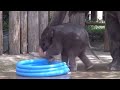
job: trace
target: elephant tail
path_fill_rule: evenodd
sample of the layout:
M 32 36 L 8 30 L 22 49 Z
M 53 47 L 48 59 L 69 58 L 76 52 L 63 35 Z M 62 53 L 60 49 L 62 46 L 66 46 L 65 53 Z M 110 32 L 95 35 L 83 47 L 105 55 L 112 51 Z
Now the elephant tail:
M 93 47 L 92 48 L 89 41 L 89 46 L 88 46 L 90 51 L 91 51 L 92 54 L 99 60 L 100 60 L 101 63 L 103 63 L 101 61 L 105 62 L 107 61 L 102 60 L 96 55 L 92 49 Z
M 96 55 L 92 49 L 91 45 L 90 44 L 89 42 L 89 49 L 91 52 L 96 58 L 100 60 L 100 58 Z

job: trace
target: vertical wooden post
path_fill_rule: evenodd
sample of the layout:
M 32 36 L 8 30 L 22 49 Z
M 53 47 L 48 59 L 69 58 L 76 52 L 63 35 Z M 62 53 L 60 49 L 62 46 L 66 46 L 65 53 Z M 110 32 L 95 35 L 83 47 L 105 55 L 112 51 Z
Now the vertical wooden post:
M 41 35 L 46 27 L 48 26 L 49 18 L 50 20 L 50 11 L 39 11 L 39 41 L 41 39 Z M 41 48 L 39 48 L 39 54 L 42 55 L 43 53 L 43 52 Z M 40 41 L 39 42 L 40 44 Z M 39 47 L 40 47 L 40 46 L 39 45 Z
M 109 51 L 109 39 L 108 35 L 107 30 L 105 30 L 104 35 L 104 51 L 107 52 Z
M 9 14 L 9 53 L 12 54 L 20 54 L 20 11 L 10 11 Z
M 40 34 L 40 38 L 41 40 L 41 35 L 44 29 L 47 27 L 48 23 L 48 11 L 39 11 L 39 28 L 40 32 L 39 30 Z
M 110 50 L 109 43 L 109 36 L 107 30 L 106 25 L 105 23 L 105 27 L 104 40 L 104 52 L 108 52 Z M 106 20 L 106 13 L 104 13 L 105 17 L 105 22 Z
M 77 12 L 78 13 L 73 14 L 70 16 L 70 20 L 68 20 L 72 23 L 82 25 L 84 28 L 85 24 L 85 13 L 81 13 Z
M 20 14 L 20 24 L 21 30 L 20 28 L 21 34 L 20 32 L 21 42 L 21 53 L 26 53 L 27 51 L 27 11 L 21 11 Z
M 28 11 L 28 51 L 31 52 L 36 52 L 38 50 L 39 44 L 39 17 L 38 19 L 39 16 L 38 11 Z
M 3 23 L 2 18 L 2 11 L 0 11 L 0 56 L 3 52 L 3 32 L 2 21 Z
M 49 11 L 49 20 L 48 20 L 50 24 L 51 18 L 52 18 L 55 11 Z
M 91 11 L 91 20 L 93 21 L 97 21 L 97 11 Z
M 49 24 L 50 26 L 62 24 L 64 19 L 66 15 L 66 12 L 68 11 L 54 11 L 54 12 Z
M 48 24 L 50 21 L 50 11 L 48 11 Z
M 86 11 L 85 14 L 85 19 L 88 20 L 89 20 L 89 11 Z
M 105 19 L 105 11 L 103 11 L 103 17 L 102 15 L 104 21 Z
M 63 21 L 63 23 L 68 23 L 69 21 L 69 14 L 68 16 L 69 12 L 67 12 L 65 17 Z

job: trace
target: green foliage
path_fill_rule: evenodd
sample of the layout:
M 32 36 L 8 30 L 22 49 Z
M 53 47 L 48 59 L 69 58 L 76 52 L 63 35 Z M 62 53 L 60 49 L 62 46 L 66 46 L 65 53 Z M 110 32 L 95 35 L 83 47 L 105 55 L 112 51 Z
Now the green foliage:
M 105 21 L 104 20 L 100 20 L 98 19 L 97 21 L 85 20 L 88 22 L 94 22 L 101 23 L 105 23 Z
M 88 25 L 86 28 L 86 29 L 88 32 L 99 33 L 104 33 L 105 29 L 105 26 L 101 26 L 93 25 Z
M 105 26 L 92 25 L 88 25 L 87 27 L 86 25 L 86 29 L 88 32 L 90 40 L 94 42 L 95 41 L 103 41 L 104 40 L 104 36 Z

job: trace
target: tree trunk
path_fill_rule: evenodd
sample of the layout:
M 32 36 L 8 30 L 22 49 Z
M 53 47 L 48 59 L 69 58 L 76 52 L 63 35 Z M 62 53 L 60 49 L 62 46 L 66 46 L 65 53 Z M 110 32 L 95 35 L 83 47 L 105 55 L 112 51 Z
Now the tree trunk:
M 75 24 L 79 24 L 84 27 L 85 25 L 85 13 L 83 13 L 77 12 L 77 13 L 70 15 L 70 21 L 69 19 L 70 22 Z
M 52 11 L 48 11 L 48 24 L 50 21 L 50 12 Z
M 0 11 L 0 55 L 3 54 L 3 32 L 2 21 L 3 23 L 2 16 L 2 11 Z
M 67 12 L 65 17 L 63 21 L 63 23 L 68 23 L 69 21 L 69 12 Z
M 41 39 L 41 35 L 44 29 L 47 27 L 48 23 L 48 11 L 39 11 L 39 27 L 40 33 L 40 37 Z
M 20 11 L 10 11 L 9 14 L 9 53 L 12 54 L 20 54 Z
M 91 21 L 97 21 L 97 11 L 91 11 Z
M 68 11 L 54 11 L 53 16 L 50 21 L 49 26 L 57 25 L 62 24 L 67 12 Z
M 107 52 L 109 51 L 109 40 L 107 30 L 105 30 L 104 37 L 104 51 Z
M 85 19 L 88 20 L 89 20 L 89 11 L 85 12 Z
M 103 11 L 103 20 L 105 20 L 105 11 Z
M 39 17 L 38 19 L 39 16 L 38 11 L 28 11 L 28 51 L 31 52 L 36 52 L 38 50 L 39 44 Z
M 110 50 L 109 43 L 109 38 L 108 33 L 106 29 L 106 25 L 105 26 L 104 40 L 104 51 L 107 52 Z M 106 13 L 105 16 L 106 18 Z
M 52 18 L 55 11 L 49 11 L 49 24 L 51 20 L 51 18 Z
M 21 30 L 21 53 L 26 53 L 27 51 L 27 11 L 21 11 L 20 15 L 21 13 L 20 17 L 21 16 L 20 18 Z

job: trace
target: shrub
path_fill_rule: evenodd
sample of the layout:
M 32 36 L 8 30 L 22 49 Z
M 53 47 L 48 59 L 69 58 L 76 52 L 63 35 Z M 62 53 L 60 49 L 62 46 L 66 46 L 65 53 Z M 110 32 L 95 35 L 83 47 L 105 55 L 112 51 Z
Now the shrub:
M 104 36 L 105 26 L 101 26 L 93 25 L 88 25 L 87 27 L 86 25 L 86 30 L 87 30 L 89 35 L 90 41 L 103 41 L 104 40 Z

